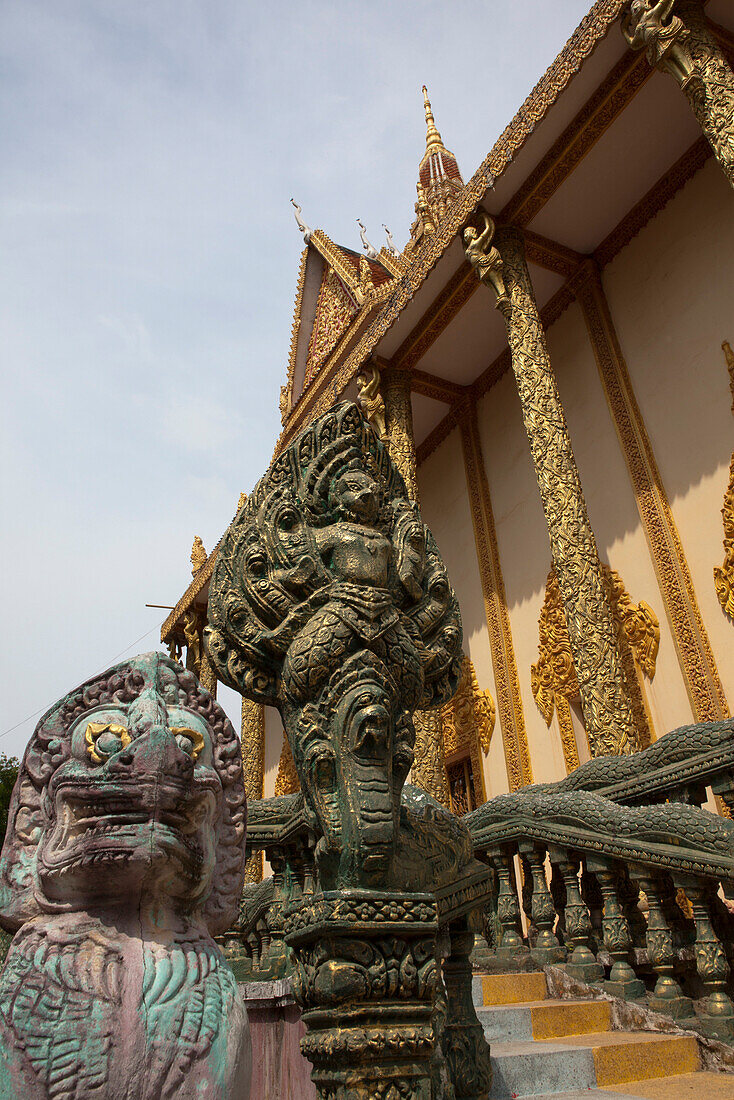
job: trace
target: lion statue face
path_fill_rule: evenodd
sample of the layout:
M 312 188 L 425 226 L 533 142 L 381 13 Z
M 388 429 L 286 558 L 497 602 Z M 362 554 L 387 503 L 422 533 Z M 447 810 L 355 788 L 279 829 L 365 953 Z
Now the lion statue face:
M 244 864 L 245 801 L 238 740 L 225 714 L 192 675 L 161 654 L 150 653 L 121 664 L 66 696 L 41 719 L 26 752 L 11 803 L 7 835 L 0 863 L 0 920 L 12 931 L 37 913 L 136 905 L 147 896 L 156 907 L 169 907 L 182 916 L 200 915 L 213 933 L 224 930 L 236 915 Z

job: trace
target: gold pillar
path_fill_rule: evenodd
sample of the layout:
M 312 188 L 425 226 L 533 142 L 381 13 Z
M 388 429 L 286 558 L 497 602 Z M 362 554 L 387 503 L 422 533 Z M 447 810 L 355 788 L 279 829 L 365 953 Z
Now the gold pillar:
M 472 519 L 493 667 L 498 710 L 510 790 L 514 791 L 533 781 L 519 682 L 500 563 L 493 515 L 478 429 L 476 410 L 474 406 L 466 408 L 459 420 L 469 502 Z
M 699 722 L 720 720 L 728 716 L 728 707 L 707 634 L 697 602 L 692 580 L 680 538 L 662 482 L 650 441 L 633 389 L 598 269 L 594 261 L 587 261 L 570 283 L 581 306 L 597 366 L 632 484 L 638 510 L 647 540 L 684 680 L 695 718 Z
M 388 445 L 391 458 L 404 480 L 410 499 L 418 504 L 417 470 L 412 415 L 410 373 L 392 368 L 381 373 L 386 413 Z M 446 806 L 450 805 L 448 782 L 444 762 L 442 717 L 440 707 L 429 711 L 417 711 L 414 715 L 416 738 L 411 776 L 411 781 Z
M 410 375 L 408 371 L 391 368 L 382 374 L 383 388 L 386 413 L 388 445 L 391 458 L 403 478 L 411 500 L 418 503 L 417 470 L 412 413 Z
M 245 791 L 248 802 L 262 799 L 264 795 L 264 706 L 243 697 L 241 709 L 241 744 L 245 787 Z M 261 881 L 263 873 L 263 859 L 262 852 L 255 852 L 248 858 L 245 869 L 245 881 L 252 883 Z
M 633 752 L 640 747 L 624 666 L 618 647 L 617 636 L 598 552 L 586 509 L 585 500 L 525 258 L 522 234 L 512 226 L 497 230 L 495 245 L 499 252 L 504 293 L 498 293 L 497 302 L 505 320 L 523 416 L 547 522 L 551 553 L 563 601 L 589 743 L 593 756 Z M 497 288 L 496 264 L 494 280 L 485 278 L 485 284 Z
M 648 60 L 659 69 L 672 75 L 685 94 L 700 126 L 729 182 L 734 186 L 734 74 L 706 19 L 701 0 L 676 0 L 673 13 L 669 15 L 656 15 L 654 11 L 629 12 L 623 17 L 622 28 L 628 41 L 634 49 L 646 49 Z
M 201 655 L 201 662 L 199 679 L 203 687 L 215 698 L 217 693 L 217 677 L 207 651 L 202 640 Z

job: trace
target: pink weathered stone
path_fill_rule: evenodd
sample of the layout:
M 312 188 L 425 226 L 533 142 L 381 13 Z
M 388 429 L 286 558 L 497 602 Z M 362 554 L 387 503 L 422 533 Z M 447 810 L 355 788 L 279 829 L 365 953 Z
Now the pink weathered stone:
M 239 742 L 225 714 L 192 674 L 157 652 L 125 662 L 66 696 L 42 718 L 27 749 L 13 795 L 0 866 L 0 923 L 15 934 L 0 979 L 0 1100 L 248 1100 L 251 1065 L 247 1015 L 234 976 L 212 936 L 228 929 L 236 915 L 243 879 L 246 811 Z

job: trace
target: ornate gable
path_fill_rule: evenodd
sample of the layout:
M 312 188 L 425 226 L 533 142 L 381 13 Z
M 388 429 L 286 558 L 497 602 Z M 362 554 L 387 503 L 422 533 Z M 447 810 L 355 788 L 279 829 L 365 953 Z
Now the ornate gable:
M 313 325 L 306 358 L 304 385 L 309 383 L 359 311 L 354 301 L 333 269 L 329 266 L 325 271 L 318 297 Z

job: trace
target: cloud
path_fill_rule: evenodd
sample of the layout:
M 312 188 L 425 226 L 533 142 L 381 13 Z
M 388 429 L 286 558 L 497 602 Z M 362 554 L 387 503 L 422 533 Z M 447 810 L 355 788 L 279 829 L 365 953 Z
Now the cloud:
M 426 140 L 420 86 L 428 83 L 439 128 L 468 178 L 587 8 L 588 0 L 512 4 L 469 0 L 359 4 L 350 0 L 276 0 L 266 5 L 214 0 L 206 4 L 166 0 L 101 3 L 97 0 L 4 0 L 0 46 L 0 91 L 13 108 L 4 119 L 0 160 L 0 304 L 3 363 L 2 555 L 7 578 L 3 697 L 7 726 L 71 688 L 166 614 L 144 608 L 145 602 L 174 603 L 191 577 L 188 557 L 195 532 L 211 547 L 231 518 L 240 491 L 250 489 L 269 462 L 279 428 L 278 387 L 285 378 L 298 260 L 302 245 L 288 199 L 298 197 L 308 223 L 358 249 L 357 215 L 377 244 L 383 221 L 404 241 L 413 216 L 417 167 Z M 28 729 L 1 742 L 19 750 Z

